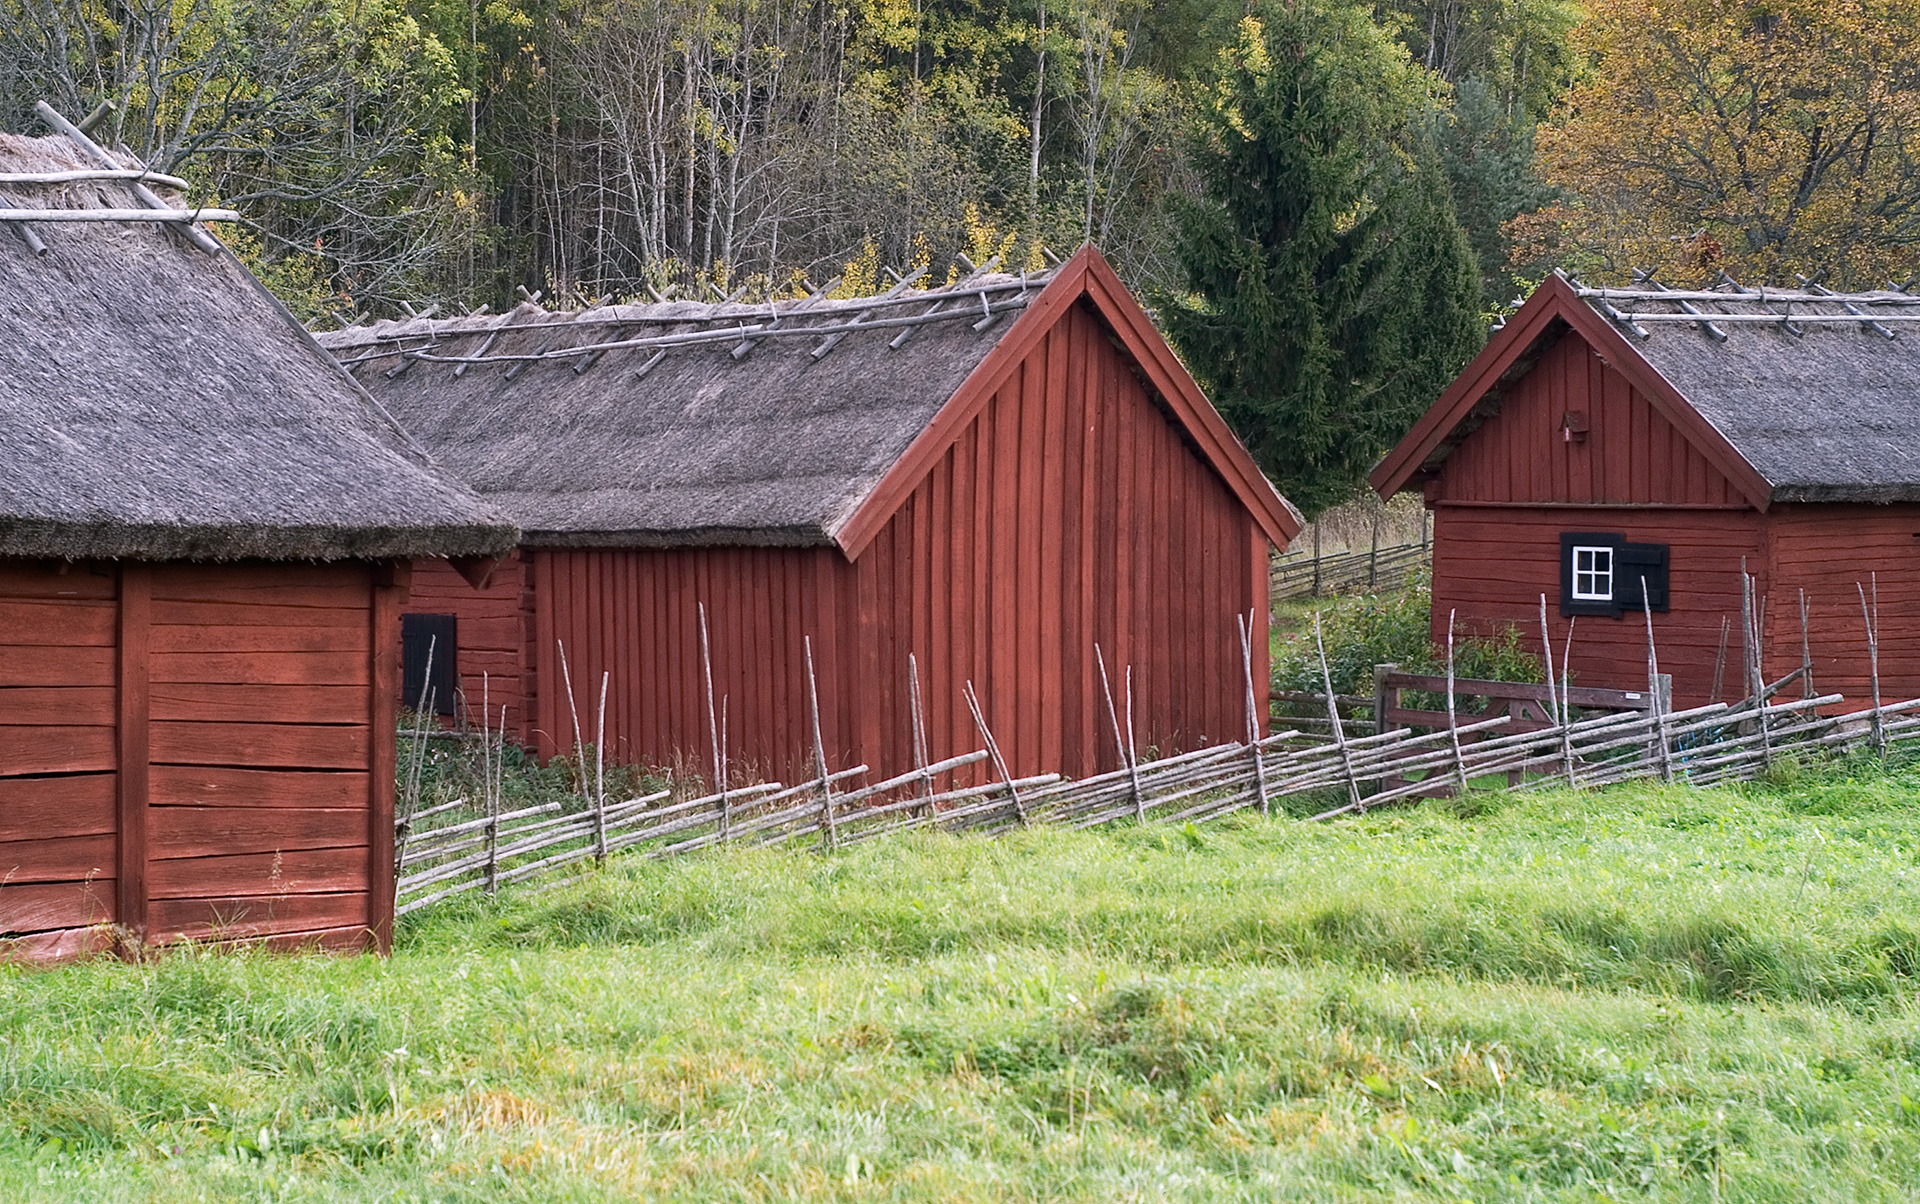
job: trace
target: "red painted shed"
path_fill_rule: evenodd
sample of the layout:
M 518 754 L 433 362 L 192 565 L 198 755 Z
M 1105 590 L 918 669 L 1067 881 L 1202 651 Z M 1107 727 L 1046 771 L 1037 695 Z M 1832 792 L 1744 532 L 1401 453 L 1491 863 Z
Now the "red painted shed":
M 412 562 L 426 556 L 500 554 L 518 534 L 496 511 L 438 471 L 225 249 L 195 226 L 206 251 L 153 225 L 48 220 L 0 232 L 0 290 L 21 302 L 0 308 L 0 959 L 51 960 L 139 942 L 264 937 L 284 944 L 354 947 L 385 938 L 390 913 L 399 618 Z M 138 209 L 143 203 L 123 178 L 9 184 L 8 204 L 37 210 Z M 101 163 L 70 140 L 0 136 L 0 169 L 12 173 L 100 172 Z
M 961 690 L 971 679 L 1015 771 L 1087 772 L 1115 763 L 1094 654 L 1133 671 L 1140 743 L 1165 749 L 1244 734 L 1246 702 L 1235 617 L 1252 613 L 1263 703 L 1267 550 L 1296 534 L 1299 519 L 1268 483 L 1103 259 L 1090 246 L 1048 275 L 974 275 L 945 287 L 863 298 L 754 305 L 669 303 L 552 314 L 528 305 L 500 317 L 394 322 L 320 337 L 445 465 L 523 524 L 524 544 L 478 596 L 441 570 L 422 568 L 414 607 L 454 616 L 460 681 L 471 707 L 482 690 L 545 755 L 572 743 L 558 651 L 563 645 L 588 738 L 603 672 L 610 674 L 609 751 L 628 761 L 708 765 L 696 606 L 709 609 L 716 690 L 726 698 L 733 756 L 783 774 L 811 755 L 803 638 L 812 637 L 828 758 L 885 773 L 912 767 L 908 654 L 920 668 L 931 757 L 979 747 Z
M 1879 576 L 1885 696 L 1920 696 L 1920 382 L 1920 298 L 1896 292 L 1841 295 L 1812 290 L 1593 289 L 1555 275 L 1544 283 L 1371 475 L 1382 497 L 1418 487 L 1434 517 L 1433 623 L 1438 638 L 1452 610 L 1462 625 L 1486 631 L 1511 622 L 1537 650 L 1539 595 L 1546 594 L 1558 633 L 1577 616 L 1571 669 L 1584 685 L 1631 688 L 1645 680 L 1646 630 L 1638 580 L 1648 578 L 1661 668 L 1672 673 L 1679 704 L 1705 702 L 1712 693 L 1724 621 L 1731 621 L 1722 695 L 1742 695 L 1742 561 L 1765 601 L 1761 651 L 1768 682 L 1801 663 L 1799 600 L 1807 597 L 1814 682 L 1821 691 L 1867 696 L 1867 650 L 1857 585 Z

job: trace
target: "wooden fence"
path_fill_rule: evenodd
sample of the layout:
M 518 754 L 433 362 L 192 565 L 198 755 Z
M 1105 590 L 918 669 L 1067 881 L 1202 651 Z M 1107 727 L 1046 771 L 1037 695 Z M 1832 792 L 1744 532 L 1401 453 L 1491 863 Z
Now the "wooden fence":
M 1270 564 L 1269 593 L 1272 600 L 1365 590 L 1391 590 L 1399 588 L 1429 563 L 1430 549 L 1426 543 L 1402 543 L 1318 555 L 1310 549 L 1275 557 Z
M 1277 807 L 1319 820 L 1473 788 L 1595 787 L 1642 778 L 1706 784 L 1756 777 L 1784 758 L 1811 759 L 1864 750 L 1882 754 L 1895 743 L 1920 738 L 1920 699 L 1880 705 L 1876 671 L 1873 706 L 1835 714 L 1846 700 L 1837 694 L 1772 702 L 1784 681 L 1761 687 L 1744 701 L 1670 711 L 1650 643 L 1650 690 L 1642 705 L 1628 693 L 1552 685 L 1526 685 L 1395 674 L 1384 666 L 1378 679 L 1395 697 L 1374 704 L 1385 723 L 1355 722 L 1340 705 L 1372 701 L 1322 692 L 1326 719 L 1319 733 L 1296 725 L 1258 739 L 1248 629 L 1241 628 L 1249 739 L 1141 762 L 1109 696 L 1106 716 L 1122 768 L 1087 779 L 1011 778 L 969 685 L 965 692 L 983 748 L 864 786 L 865 765 L 830 771 L 816 741 L 816 776 L 799 784 L 764 783 L 677 801 L 666 791 L 621 801 L 608 798 L 599 764 L 587 775 L 581 740 L 575 746 L 584 785 L 577 810 L 555 803 L 503 812 L 504 721 L 479 741 L 484 787 L 477 802 L 462 799 L 429 809 L 406 808 L 397 830 L 398 910 L 402 915 L 466 891 L 486 891 L 633 849 L 661 858 L 725 843 L 804 842 L 825 851 L 912 827 L 993 831 L 1044 824 L 1078 828 L 1117 822 L 1201 822 L 1252 808 L 1268 815 Z M 1533 707 L 1488 716 L 1460 714 L 1456 703 L 1463 694 L 1498 697 L 1500 689 Z M 415 731 L 401 796 L 416 799 L 427 733 Z M 1402 688 L 1439 692 L 1444 710 L 1402 711 L 1397 691 Z M 991 782 L 941 790 L 939 778 L 990 761 Z M 728 782 L 723 742 L 716 727 L 713 781 Z

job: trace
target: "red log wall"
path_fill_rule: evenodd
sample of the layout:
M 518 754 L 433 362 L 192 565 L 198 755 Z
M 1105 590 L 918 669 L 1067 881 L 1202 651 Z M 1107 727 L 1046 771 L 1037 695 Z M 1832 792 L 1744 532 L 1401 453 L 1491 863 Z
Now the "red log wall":
M 971 680 L 1014 772 L 1090 772 L 1117 764 L 1093 653 L 1101 646 L 1118 696 L 1131 666 L 1139 747 L 1165 750 L 1245 735 L 1246 703 L 1235 617 L 1255 612 L 1255 676 L 1264 713 L 1266 673 L 1266 540 L 1248 513 L 1139 382 L 1097 318 L 1076 306 L 1020 364 L 858 559 L 850 563 L 838 549 L 539 550 L 530 554 L 539 703 L 532 708 L 542 756 L 571 746 L 573 728 L 556 649 L 564 643 L 583 732 L 591 741 L 602 672 L 609 673 L 608 747 L 619 759 L 708 770 L 710 749 L 701 683 L 696 604 L 709 608 L 716 692 L 726 696 L 733 761 L 778 777 L 801 773 L 811 754 L 803 638 L 813 637 L 824 740 L 835 768 L 865 762 L 876 775 L 911 767 L 907 654 L 915 655 L 921 674 L 932 759 L 981 747 L 960 691 Z M 463 672 L 470 615 L 502 607 L 515 587 L 494 585 L 484 595 L 434 594 L 461 620 Z
M 287 945 L 359 946 L 383 931 L 391 904 L 392 712 L 401 584 L 380 579 L 391 570 L 364 565 L 178 564 L 56 568 L 0 561 L 0 843 L 0 930 L 9 955 L 42 960 L 94 951 L 112 943 L 108 920 L 155 941 L 265 937 Z

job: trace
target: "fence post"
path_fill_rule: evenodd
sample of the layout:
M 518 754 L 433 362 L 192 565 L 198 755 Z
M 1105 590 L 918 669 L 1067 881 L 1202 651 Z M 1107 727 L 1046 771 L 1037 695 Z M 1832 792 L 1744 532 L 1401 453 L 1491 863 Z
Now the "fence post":
M 1107 708 L 1119 758 L 1129 771 L 1130 795 L 1137 818 L 1144 818 L 1144 803 L 1141 790 L 1137 761 L 1133 753 L 1131 697 L 1131 678 L 1129 666 L 1126 682 L 1128 689 L 1128 734 L 1123 738 L 1101 649 L 1096 642 L 1095 650 Z
M 1650 592 L 1646 577 L 1642 576 L 1641 581 L 1648 650 L 1648 680 L 1649 702 L 1653 712 L 1653 737 L 1658 741 L 1658 759 L 1663 783 L 1673 781 L 1671 751 L 1668 744 L 1665 717 L 1667 709 L 1662 698 L 1663 681 L 1668 694 L 1671 689 L 1671 676 L 1660 674 L 1651 615 Z
M 1326 696 L 1327 710 L 1331 729 L 1340 755 L 1351 804 L 1356 810 L 1364 811 L 1365 807 L 1354 771 L 1352 754 L 1347 744 L 1337 708 L 1337 699 L 1331 682 L 1329 665 L 1325 652 L 1319 613 L 1314 614 L 1314 629 Z
M 711 746 L 714 789 L 719 796 L 720 816 L 718 834 L 720 840 L 725 841 L 729 835 L 729 806 L 725 756 L 716 715 L 714 690 L 711 663 L 709 632 L 704 602 L 699 602 L 697 608 L 705 698 Z
M 1456 611 L 1450 609 L 1447 639 L 1447 694 L 1446 699 L 1449 732 L 1459 795 L 1463 796 L 1469 791 L 1458 730 L 1455 702 L 1454 624 Z
M 837 822 L 835 812 L 835 802 L 830 776 L 825 762 L 824 747 L 817 695 L 817 686 L 811 649 L 811 636 L 805 636 L 803 642 L 808 679 L 811 722 L 814 748 L 823 800 L 820 827 L 824 837 L 824 847 L 830 851 L 837 848 Z
M 972 715 L 995 767 L 1005 785 L 1013 804 L 1016 820 L 1023 828 L 1027 822 L 1026 810 L 1012 776 L 979 706 L 972 682 L 968 680 L 965 684 L 964 693 Z
M 1388 715 L 1398 701 L 1399 690 L 1388 687 L 1388 678 L 1399 671 L 1399 665 L 1395 663 L 1385 663 L 1374 666 L 1373 710 L 1374 734 L 1379 737 L 1392 729 Z M 1405 784 L 1400 777 L 1389 775 L 1379 780 L 1379 790 L 1393 789 Z
M 1865 589 L 1856 582 L 1856 587 L 1860 592 L 1862 610 L 1868 645 L 1872 704 L 1870 738 L 1872 748 L 1877 756 L 1884 756 L 1885 744 L 1877 656 L 1877 572 L 1873 577 L 1874 590 L 1871 612 Z
M 1311 595 L 1317 597 L 1321 594 L 1322 581 L 1321 570 L 1321 532 L 1317 521 L 1313 524 L 1313 565 L 1314 569 Z
M 1241 616 L 1236 616 L 1236 625 L 1240 627 L 1246 694 L 1248 741 L 1255 774 L 1255 782 L 1258 802 L 1262 816 L 1270 816 L 1271 811 L 1261 747 L 1255 687 L 1252 669 L 1251 636 L 1254 625 L 1254 612 L 1250 611 L 1242 624 Z

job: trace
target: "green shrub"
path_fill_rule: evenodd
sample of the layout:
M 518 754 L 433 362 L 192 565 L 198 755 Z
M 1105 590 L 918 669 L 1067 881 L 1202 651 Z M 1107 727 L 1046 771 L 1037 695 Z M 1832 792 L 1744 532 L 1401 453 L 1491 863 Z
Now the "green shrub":
M 1341 596 L 1319 612 L 1328 668 L 1335 692 L 1371 694 L 1374 666 L 1393 662 L 1405 672 L 1443 674 L 1446 666 L 1446 648 L 1430 640 L 1431 580 L 1422 574 L 1397 594 Z M 1458 677 L 1503 681 L 1538 682 L 1544 679 L 1541 660 L 1522 647 L 1519 630 L 1509 623 L 1492 635 L 1456 634 L 1454 653 L 1455 672 Z M 1277 689 L 1319 692 L 1325 687 L 1310 618 L 1301 631 L 1282 637 L 1273 660 L 1273 682 Z

